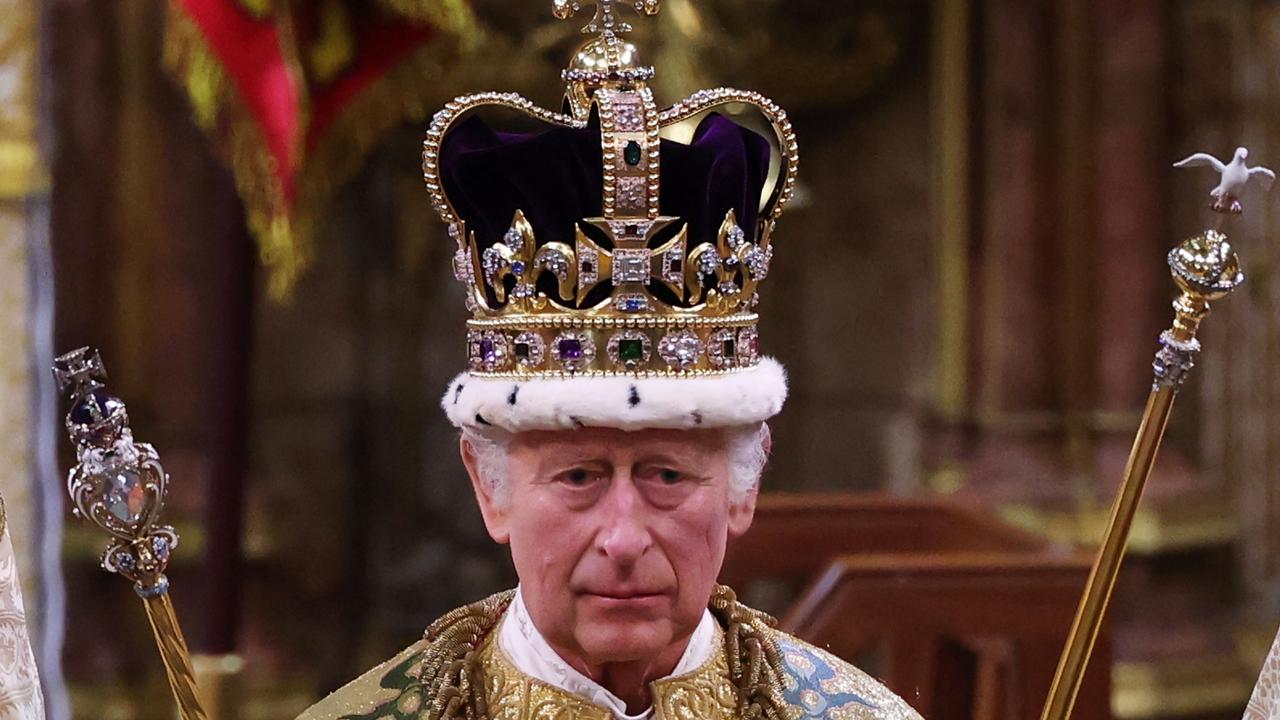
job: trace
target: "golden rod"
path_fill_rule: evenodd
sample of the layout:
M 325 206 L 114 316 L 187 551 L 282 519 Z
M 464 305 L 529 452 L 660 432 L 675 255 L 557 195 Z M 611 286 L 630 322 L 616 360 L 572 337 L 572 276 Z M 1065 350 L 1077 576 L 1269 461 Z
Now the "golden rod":
M 177 703 L 182 720 L 208 720 L 200 702 L 189 652 L 169 594 L 165 593 L 158 596 L 143 599 L 149 621 L 166 670 L 170 687 Z
M 1195 336 L 1200 323 L 1209 310 L 1209 302 L 1224 297 L 1244 281 L 1237 257 L 1223 234 L 1212 229 L 1182 242 L 1168 254 L 1170 269 L 1183 294 L 1173 303 L 1175 318 L 1171 327 L 1161 335 L 1161 347 L 1153 364 L 1155 378 L 1124 473 L 1123 482 L 1074 619 L 1041 716 L 1042 720 L 1065 720 L 1069 719 L 1116 581 L 1143 490 L 1153 468 L 1178 389 L 1191 369 L 1200 346 Z
M 1112 593 L 1144 486 L 1151 472 L 1176 395 L 1174 388 L 1164 387 L 1150 393 L 1141 424 L 1126 466 L 1124 483 L 1114 504 L 1103 542 L 1089 577 L 1053 681 L 1041 720 L 1063 720 L 1069 718 Z

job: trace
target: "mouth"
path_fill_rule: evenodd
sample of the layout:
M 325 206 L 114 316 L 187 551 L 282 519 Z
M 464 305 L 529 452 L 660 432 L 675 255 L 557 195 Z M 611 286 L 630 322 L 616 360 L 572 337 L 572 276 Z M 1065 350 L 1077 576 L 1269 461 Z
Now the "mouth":
M 596 589 L 582 591 L 578 594 L 588 598 L 617 603 L 650 601 L 666 596 L 665 591 L 634 589 Z

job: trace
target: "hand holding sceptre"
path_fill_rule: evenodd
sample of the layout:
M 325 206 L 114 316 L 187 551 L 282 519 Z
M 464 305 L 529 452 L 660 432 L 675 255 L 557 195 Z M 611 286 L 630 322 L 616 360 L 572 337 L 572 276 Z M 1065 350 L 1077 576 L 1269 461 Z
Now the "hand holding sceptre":
M 168 593 L 169 582 L 164 572 L 179 537 L 171 526 L 157 524 L 167 491 L 168 478 L 152 445 L 134 442 L 124 403 L 103 390 L 106 372 L 98 353 L 85 346 L 56 358 L 52 370 L 61 390 L 69 390 L 73 404 L 64 423 L 76 450 L 77 464 L 68 472 L 67 489 L 73 503 L 73 514 L 96 525 L 112 538 L 101 559 L 102 568 L 130 579 L 144 604 L 182 720 L 206 720 L 207 716 L 199 703 L 189 652 Z
M 1237 256 L 1223 233 L 1219 232 L 1221 217 L 1215 227 L 1185 240 L 1168 253 L 1167 262 L 1181 294 L 1173 303 L 1175 316 L 1171 327 L 1160 335 L 1160 348 L 1153 363 L 1154 381 L 1104 537 L 1087 582 L 1042 713 L 1042 720 L 1065 720 L 1069 717 L 1115 583 L 1143 488 L 1151 472 L 1179 388 L 1194 365 L 1200 346 L 1196 336 L 1200 323 L 1210 310 L 1209 303 L 1225 297 L 1245 281 Z M 1259 179 L 1268 190 L 1275 175 L 1270 169 L 1245 166 L 1248 151 L 1241 146 L 1230 163 L 1224 163 L 1207 154 L 1199 152 L 1175 164 L 1175 168 L 1204 165 L 1213 167 L 1221 174 L 1220 184 L 1209 193 L 1214 199 L 1211 209 L 1221 215 L 1242 213 L 1240 194 L 1251 179 Z

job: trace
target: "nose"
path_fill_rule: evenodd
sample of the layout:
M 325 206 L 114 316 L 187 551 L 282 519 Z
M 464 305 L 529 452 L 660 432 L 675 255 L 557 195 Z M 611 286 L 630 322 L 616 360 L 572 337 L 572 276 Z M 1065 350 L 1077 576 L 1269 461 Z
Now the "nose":
M 620 472 L 611 484 L 607 495 L 599 506 L 601 511 L 600 521 L 601 525 L 597 537 L 597 551 L 622 566 L 632 566 L 653 546 L 652 537 L 647 526 L 645 505 L 628 473 Z

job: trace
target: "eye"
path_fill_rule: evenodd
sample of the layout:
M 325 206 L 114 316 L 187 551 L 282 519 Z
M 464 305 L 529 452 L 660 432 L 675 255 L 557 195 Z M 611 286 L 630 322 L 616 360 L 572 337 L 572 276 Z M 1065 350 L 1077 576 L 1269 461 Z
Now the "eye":
M 688 478 L 685 474 L 677 470 L 669 468 L 661 468 L 657 474 L 657 478 L 664 484 L 673 485 L 681 482 Z
M 675 509 L 702 486 L 705 479 L 694 473 L 670 465 L 656 464 L 642 466 L 636 469 L 637 486 L 653 506 L 664 509 Z
M 559 473 L 555 478 L 557 482 L 575 488 L 582 488 L 590 486 L 592 483 L 599 479 L 599 473 L 588 468 L 572 468 Z
M 696 479 L 696 477 L 682 470 L 673 467 L 660 465 L 639 468 L 636 473 L 638 478 L 660 486 L 669 487 L 685 484 Z

